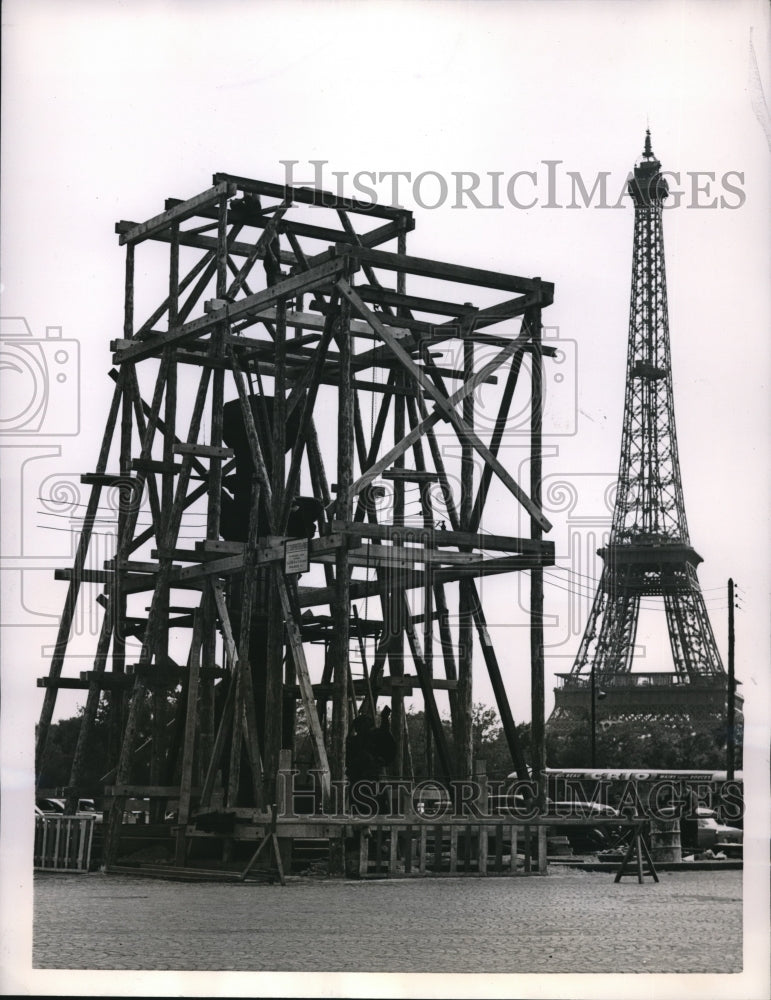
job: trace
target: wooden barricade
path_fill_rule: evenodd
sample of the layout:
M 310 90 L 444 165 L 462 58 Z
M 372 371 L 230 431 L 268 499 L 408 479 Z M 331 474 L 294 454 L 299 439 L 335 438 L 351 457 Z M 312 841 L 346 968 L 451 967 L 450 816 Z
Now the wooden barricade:
M 93 839 L 95 816 L 37 816 L 35 823 L 34 866 L 35 871 L 46 871 L 86 873 L 89 869 Z
M 385 818 L 372 822 L 356 822 L 352 823 L 354 839 L 358 839 L 358 876 L 362 878 L 385 877 L 518 875 L 547 874 L 546 826 L 538 823 L 516 823 L 509 820 L 445 819 L 435 822 L 420 820 L 413 822 Z

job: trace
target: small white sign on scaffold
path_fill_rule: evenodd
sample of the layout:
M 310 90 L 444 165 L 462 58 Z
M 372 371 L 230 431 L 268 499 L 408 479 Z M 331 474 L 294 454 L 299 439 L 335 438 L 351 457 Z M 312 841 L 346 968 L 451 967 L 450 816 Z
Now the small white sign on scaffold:
M 285 548 L 284 569 L 286 574 L 300 573 L 304 573 L 308 571 L 309 567 L 309 543 L 307 539 L 294 539 L 285 541 Z

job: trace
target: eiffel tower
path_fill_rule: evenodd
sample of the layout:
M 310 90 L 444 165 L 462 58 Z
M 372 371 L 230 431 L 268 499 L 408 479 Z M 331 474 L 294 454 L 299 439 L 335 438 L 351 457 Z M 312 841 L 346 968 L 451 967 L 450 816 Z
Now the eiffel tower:
M 627 186 L 635 208 L 633 264 L 624 417 L 617 492 L 608 544 L 598 551 L 605 565 L 582 640 L 570 674 L 558 675 L 561 682 L 555 691 L 555 707 L 548 724 L 552 732 L 565 731 L 590 719 L 598 692 L 602 691 L 602 722 L 663 720 L 674 727 L 712 733 L 725 730 L 728 683 L 695 570 L 702 560 L 690 543 L 683 497 L 675 427 L 661 206 L 669 193 L 647 131 L 643 153 Z M 641 598 L 662 597 L 675 671 L 632 672 Z

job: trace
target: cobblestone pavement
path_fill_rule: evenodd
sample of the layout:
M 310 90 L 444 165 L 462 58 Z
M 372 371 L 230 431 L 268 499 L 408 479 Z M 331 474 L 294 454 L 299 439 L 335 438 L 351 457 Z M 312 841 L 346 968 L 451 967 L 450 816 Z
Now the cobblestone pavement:
M 524 973 L 553 972 L 739 972 L 742 964 L 741 872 L 661 872 L 659 884 L 628 878 L 615 885 L 611 874 L 556 869 L 545 878 L 432 879 L 356 882 L 301 878 L 282 886 L 256 883 L 183 883 L 128 876 L 38 874 L 35 879 L 33 967 L 71 969 Z

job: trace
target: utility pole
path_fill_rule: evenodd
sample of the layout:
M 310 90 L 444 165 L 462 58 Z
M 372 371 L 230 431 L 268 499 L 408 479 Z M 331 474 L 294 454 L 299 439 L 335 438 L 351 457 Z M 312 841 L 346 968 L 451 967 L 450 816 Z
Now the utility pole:
M 734 580 L 729 577 L 728 584 L 728 679 L 727 702 L 727 746 L 726 750 L 727 758 L 726 762 L 727 780 L 733 780 L 734 776 L 735 760 L 735 666 L 734 658 L 735 646 L 734 613 Z

